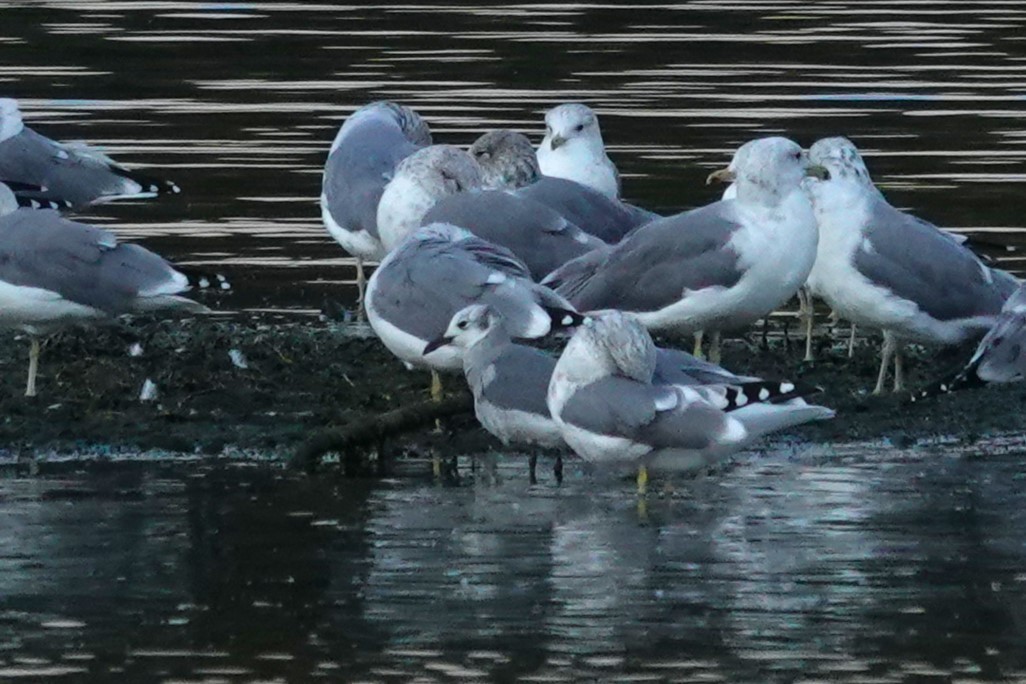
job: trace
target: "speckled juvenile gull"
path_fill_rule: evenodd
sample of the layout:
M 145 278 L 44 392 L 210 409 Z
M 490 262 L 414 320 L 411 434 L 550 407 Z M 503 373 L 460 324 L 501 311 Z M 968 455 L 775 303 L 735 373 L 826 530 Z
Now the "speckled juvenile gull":
M 901 346 L 906 342 L 945 345 L 958 344 L 991 328 L 1011 291 L 1014 280 L 996 273 L 970 251 L 934 226 L 893 207 L 861 177 L 861 159 L 853 146 L 824 146 L 816 151 L 815 161 L 829 169 L 829 179 L 809 183 L 820 234 L 818 253 L 809 281 L 810 289 L 824 299 L 840 316 L 861 325 L 883 329 L 884 337 L 881 367 L 874 393 L 882 393 L 891 357 L 895 360 L 894 390 L 903 389 Z
M 635 317 L 613 311 L 588 319 L 578 328 L 557 362 L 547 393 L 548 407 L 566 442 L 585 461 L 611 466 L 626 465 L 638 468 L 639 490 L 644 490 L 648 466 L 654 459 L 659 459 L 663 467 L 684 471 L 698 471 L 718 461 L 739 447 L 748 435 L 744 426 L 715 405 L 697 388 L 680 385 L 652 385 L 657 353 L 648 333 Z
M 714 175 L 737 180 L 738 197 L 658 220 L 636 229 L 614 248 L 570 262 L 544 280 L 583 312 L 611 309 L 633 312 L 649 330 L 672 329 L 687 333 L 736 329 L 753 323 L 786 302 L 806 280 L 816 255 L 817 231 L 809 200 L 799 186 L 806 173 L 821 173 L 820 167 L 809 167 L 798 145 L 784 138 L 764 138 L 745 144 L 728 169 Z M 714 347 L 711 358 L 718 361 L 718 348 Z
M 542 173 L 549 176 L 569 179 L 590 187 L 612 198 L 618 197 L 620 193 L 620 177 L 614 164 L 607 156 L 597 117 L 594 111 L 586 105 L 578 103 L 568 103 L 557 106 L 545 114 L 546 134 L 537 151 L 537 157 Z
M 379 101 L 363 106 L 347 118 L 333 141 L 324 171 L 320 201 L 323 222 L 332 237 L 357 259 L 357 283 L 362 308 L 365 283 L 363 261 L 382 259 L 386 252 L 379 237 L 377 223 L 378 204 L 385 187 L 391 179 L 398 163 L 420 148 L 432 144 L 429 126 L 413 109 L 391 102 Z
M 67 324 L 113 317 L 125 313 L 163 309 L 206 310 L 203 306 L 180 295 L 190 288 L 188 278 L 157 255 L 137 245 L 120 243 L 112 233 L 92 226 L 67 220 L 54 211 L 19 208 L 13 193 L 4 185 L 0 185 L 0 327 L 19 328 L 33 335 L 26 395 L 35 396 L 40 345 L 38 337 Z
M 542 175 L 534 149 L 527 136 L 507 129 L 499 129 L 482 135 L 471 145 L 470 152 L 482 168 L 485 187 L 513 191 L 516 195 L 545 205 L 590 234 L 610 244 L 618 243 L 630 230 L 661 217 L 659 215 L 623 202 L 573 180 Z
M 450 344 L 463 349 L 463 370 L 475 401 L 475 415 L 483 427 L 507 446 L 535 446 L 547 449 L 567 448 L 559 428 L 552 419 L 545 399 L 556 358 L 540 350 L 513 342 L 504 320 L 498 310 L 486 304 L 473 304 L 457 312 L 442 336 L 427 345 L 425 352 Z M 531 481 L 535 481 L 536 454 L 531 454 Z M 558 481 L 562 475 L 561 461 L 557 461 L 556 474 Z
M 367 311 L 370 324 L 389 350 L 409 366 L 424 366 L 437 370 L 454 370 L 462 368 L 462 349 L 450 344 L 424 353 L 426 345 L 442 335 L 456 312 L 473 303 L 487 303 L 501 313 L 512 337 L 535 338 L 546 335 L 555 328 L 576 324 L 580 319 L 566 300 L 546 288 L 531 281 L 525 265 L 507 250 L 476 237 L 462 228 L 444 224 L 433 224 L 417 231 L 386 256 L 369 281 L 367 293 Z
M 9 98 L 0 98 L 0 179 L 22 182 L 45 188 L 43 193 L 32 196 L 38 199 L 58 199 L 70 202 L 77 208 L 92 204 L 115 200 L 153 197 L 160 193 L 179 193 L 179 187 L 170 181 L 158 180 L 128 169 L 114 161 L 95 148 L 80 142 L 62 143 L 54 141 L 25 126 L 17 101 Z
M 435 145 L 418 151 L 402 162 L 383 194 L 378 209 L 378 224 L 383 243 L 389 250 L 421 225 L 439 222 L 457 225 L 488 241 L 507 248 L 525 263 L 535 279 L 539 279 L 563 263 L 603 244 L 544 205 L 501 191 L 482 190 L 481 168 L 467 152 L 448 145 Z

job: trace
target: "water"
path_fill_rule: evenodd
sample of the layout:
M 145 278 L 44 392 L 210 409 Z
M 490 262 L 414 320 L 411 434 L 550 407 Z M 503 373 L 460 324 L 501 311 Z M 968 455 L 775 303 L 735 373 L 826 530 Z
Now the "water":
M 419 481 L 310 480 L 286 475 L 267 465 L 154 464 L 82 469 L 70 466 L 32 478 L 9 471 L 0 482 L 0 678 L 132 681 L 401 681 L 602 679 L 701 681 L 960 682 L 1026 679 L 1023 632 L 1026 541 L 1020 445 L 988 445 L 985 458 L 943 445 L 907 453 L 882 445 L 833 445 L 817 453 L 778 451 L 651 501 L 640 513 L 627 484 L 575 476 L 562 488 L 527 488 L 522 470 L 508 465 L 498 483 L 442 488 Z M 327 299 L 352 300 L 352 263 L 324 233 L 316 204 L 326 149 L 345 115 L 373 98 L 394 98 L 421 110 L 441 142 L 467 144 L 486 128 L 509 125 L 540 139 L 542 111 L 558 102 L 577 98 L 595 105 L 629 199 L 664 212 L 704 203 L 717 193 L 702 183 L 741 141 L 782 132 L 807 144 L 824 135 L 848 134 L 864 149 L 875 177 L 892 201 L 938 223 L 1003 243 L 1021 244 L 1026 68 L 1021 31 L 1026 3 L 717 1 L 637 6 L 437 3 L 376 6 L 318 2 L 7 1 L 0 10 L 0 93 L 20 98 L 31 126 L 62 140 L 86 138 L 125 162 L 163 169 L 184 188 L 179 197 L 99 208 L 89 216 L 186 264 L 218 264 L 236 284 L 224 308 L 315 312 Z
M 754 136 L 784 132 L 807 145 L 823 135 L 848 134 L 864 149 L 875 176 L 892 201 L 944 226 L 990 235 L 998 242 L 1022 242 L 1021 198 L 1026 139 L 1020 125 L 1026 86 L 1021 30 L 1026 4 L 1019 2 L 875 2 L 710 1 L 622 6 L 607 3 L 498 5 L 450 2 L 377 6 L 305 2 L 194 3 L 169 1 L 35 0 L 5 3 L 0 28 L 0 92 L 21 98 L 30 124 L 60 139 L 87 138 L 124 161 L 164 170 L 184 188 L 182 196 L 161 202 L 102 208 L 95 217 L 185 263 L 216 264 L 233 274 L 236 290 L 223 307 L 319 310 L 325 299 L 352 300 L 352 263 L 325 234 L 315 202 L 326 152 L 344 116 L 369 100 L 388 97 L 412 105 L 429 120 L 438 141 L 465 145 L 490 127 L 516 127 L 540 140 L 543 110 L 561 101 L 580 99 L 595 105 L 628 198 L 654 210 L 673 211 L 709 201 L 718 190 L 703 186 L 707 172 L 728 162 L 732 148 Z M 1018 270 L 1022 259 L 1012 255 L 1007 265 Z

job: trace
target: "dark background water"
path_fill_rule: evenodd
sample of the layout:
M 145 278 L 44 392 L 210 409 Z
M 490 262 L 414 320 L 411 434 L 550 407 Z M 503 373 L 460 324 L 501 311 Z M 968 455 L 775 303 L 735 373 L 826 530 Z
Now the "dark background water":
M 417 481 L 308 480 L 284 475 L 267 464 L 227 467 L 153 462 L 100 469 L 69 466 L 31 478 L 11 467 L 0 481 L 0 678 L 136 681 L 480 680 L 571 681 L 576 678 L 699 681 L 961 682 L 1026 679 L 1023 631 L 1026 540 L 1020 445 L 989 445 L 980 453 L 858 444 L 770 452 L 637 510 L 628 485 L 573 475 L 564 488 L 527 488 L 522 470 L 510 465 L 500 484 L 439 487 Z M 0 93 L 20 99 L 29 124 L 58 139 L 88 139 L 125 162 L 166 170 L 184 192 L 161 201 L 102 207 L 89 216 L 184 263 L 219 264 L 237 284 L 224 307 L 318 310 L 325 298 L 351 299 L 352 263 L 323 231 L 316 202 L 325 153 L 344 116 L 371 99 L 392 98 L 414 106 L 429 120 L 439 141 L 466 144 L 488 127 L 512 126 L 540 138 L 542 111 L 563 100 L 583 100 L 595 106 L 630 200 L 668 212 L 712 199 L 703 177 L 750 137 L 780 132 L 807 144 L 824 135 L 847 134 L 863 148 L 875 177 L 892 201 L 940 224 L 1007 242 L 1022 241 L 1026 94 L 1026 2 L 718 2 L 643 5 L 432 3 L 380 6 L 298 2 L 228 3 L 68 0 L 0 3 Z

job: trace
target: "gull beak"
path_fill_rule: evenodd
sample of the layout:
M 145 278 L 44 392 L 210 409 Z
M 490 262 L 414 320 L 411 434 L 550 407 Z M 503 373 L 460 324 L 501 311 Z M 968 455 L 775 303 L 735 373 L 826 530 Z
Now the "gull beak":
M 443 335 L 427 343 L 421 355 L 425 356 L 442 347 L 450 344 L 454 338 Z
M 818 164 L 810 164 L 805 171 L 805 175 L 816 178 L 822 181 L 830 180 L 830 171 L 825 167 Z
M 556 150 L 567 142 L 566 138 L 558 134 L 553 136 L 550 142 L 550 147 L 552 150 Z
M 719 169 L 709 174 L 706 180 L 706 186 L 714 182 L 714 181 L 728 184 L 734 182 L 735 178 L 735 173 L 728 168 Z

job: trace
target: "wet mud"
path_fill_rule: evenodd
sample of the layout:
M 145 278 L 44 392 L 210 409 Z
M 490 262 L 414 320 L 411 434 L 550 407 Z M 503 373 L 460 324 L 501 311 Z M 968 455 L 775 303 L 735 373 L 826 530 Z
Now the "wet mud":
M 0 456 L 10 460 L 74 454 L 99 458 L 150 451 L 202 456 L 286 459 L 312 435 L 428 398 L 429 373 L 405 368 L 375 338 L 367 325 L 274 315 L 266 316 L 201 317 L 182 320 L 137 320 L 114 326 L 68 330 L 45 340 L 40 367 L 39 396 L 23 397 L 29 342 L 26 336 L 7 333 L 0 340 Z M 904 395 L 870 396 L 877 369 L 877 339 L 860 339 L 850 360 L 842 337 L 819 336 L 817 362 L 803 362 L 799 343 L 775 330 L 768 340 L 757 333 L 726 340 L 723 364 L 735 372 L 799 380 L 824 388 L 815 400 L 838 411 L 836 420 L 797 428 L 783 438 L 821 444 L 880 439 L 904 446 L 939 436 L 968 442 L 998 433 L 1023 430 L 1026 387 L 1014 385 L 966 391 L 910 405 Z M 446 419 L 441 428 L 423 428 L 397 435 L 383 446 L 384 456 L 397 459 L 426 455 L 434 450 L 468 453 L 500 448 L 467 414 Z M 914 350 L 907 365 L 911 387 L 921 386 L 944 370 L 957 367 L 971 349 L 948 352 Z M 451 376 L 444 382 L 448 393 L 466 391 L 461 376 Z M 148 402 L 139 399 L 145 381 L 154 383 L 158 395 Z M 687 348 L 686 341 L 662 338 L 659 343 Z

